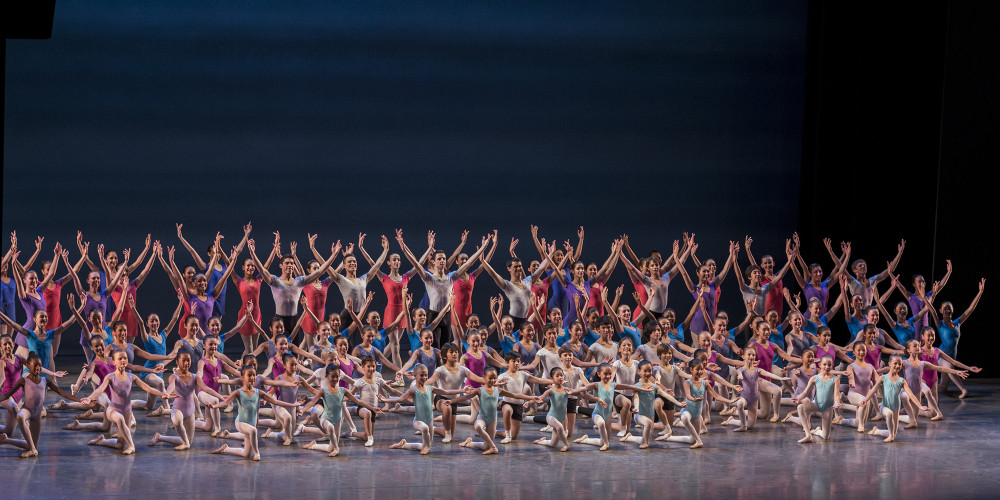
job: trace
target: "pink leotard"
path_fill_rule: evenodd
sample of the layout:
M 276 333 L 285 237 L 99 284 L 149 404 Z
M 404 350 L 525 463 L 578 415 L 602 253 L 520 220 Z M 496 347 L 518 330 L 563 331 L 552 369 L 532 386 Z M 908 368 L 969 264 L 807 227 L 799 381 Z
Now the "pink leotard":
M 15 354 L 12 361 L 4 359 L 5 363 L 4 368 L 4 372 L 5 378 L 3 386 L 0 392 L 4 394 L 11 390 L 19 377 L 20 379 L 23 368 L 23 360 Z M 23 390 L 20 389 L 9 398 L 16 402 L 21 401 Z
M 202 371 L 203 383 L 208 387 L 218 392 L 220 388 L 220 384 L 218 379 L 221 375 L 221 367 L 222 363 L 220 359 L 215 359 L 216 363 L 213 367 L 208 358 L 203 358 L 204 361 Z M 276 366 L 274 370 L 278 370 Z
M 930 369 L 923 370 L 922 379 L 932 389 L 938 380 L 938 372 Z M 920 359 L 938 366 L 938 363 L 941 351 L 937 348 L 933 348 L 933 354 L 929 355 L 923 350 L 921 350 Z
M 756 348 L 757 358 L 759 362 L 758 367 L 763 370 L 770 372 L 773 363 L 773 359 L 775 354 L 774 349 L 770 342 L 767 342 L 765 347 L 756 341 L 752 341 Z

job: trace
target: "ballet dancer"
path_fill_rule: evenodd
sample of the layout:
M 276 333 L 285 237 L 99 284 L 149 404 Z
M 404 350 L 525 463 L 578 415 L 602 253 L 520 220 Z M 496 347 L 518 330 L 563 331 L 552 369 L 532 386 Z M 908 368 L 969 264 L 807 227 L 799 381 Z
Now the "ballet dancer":
M 813 442 L 813 432 L 810 428 L 812 413 L 819 413 L 821 418 L 821 428 L 818 435 L 825 440 L 829 440 L 833 415 L 833 411 L 841 406 L 841 399 L 838 378 L 831 373 L 833 368 L 833 359 L 825 355 L 820 361 L 820 372 L 809 380 L 802 396 L 793 399 L 793 403 L 798 405 L 799 418 L 806 436 L 797 442 L 805 444 Z M 813 400 L 809 400 L 805 394 L 809 394 L 811 389 L 815 389 Z
M 25 450 L 19 457 L 24 458 L 38 457 L 39 453 L 37 448 L 40 437 L 41 425 L 41 418 L 45 412 L 44 403 L 46 389 L 50 389 L 67 399 L 79 402 L 83 401 L 62 391 L 52 379 L 41 376 L 42 370 L 42 360 L 38 354 L 30 351 L 25 364 L 29 374 L 16 380 L 0 397 L 0 404 L 4 404 L 14 395 L 23 391 L 22 407 L 16 413 L 17 426 L 22 432 L 23 440 L 9 438 L 7 433 L 0 432 L 0 444 L 9 444 Z M 9 336 L 2 336 L 6 341 L 11 342 Z M 9 422 L 8 427 L 14 425 Z
M 216 401 L 224 399 L 224 397 L 207 385 L 201 376 L 191 372 L 191 356 L 189 352 L 184 352 L 179 354 L 176 360 L 177 369 L 169 378 L 169 385 L 166 392 L 170 394 L 176 394 L 177 398 L 170 412 L 170 417 L 178 436 L 172 436 L 155 433 L 148 446 L 153 446 L 160 442 L 171 444 L 179 451 L 190 449 L 195 435 L 195 410 L 197 404 L 195 394 L 200 391 L 214 397 Z M 209 409 L 210 412 L 218 409 Z
M 230 447 L 225 443 L 210 453 L 217 454 L 226 453 L 236 455 L 256 461 L 260 460 L 260 455 L 256 425 L 260 401 L 265 401 L 274 406 L 293 408 L 301 406 L 302 402 L 288 403 L 279 400 L 261 391 L 254 386 L 257 379 L 256 369 L 250 365 L 242 368 L 241 377 L 243 384 L 239 390 L 235 391 L 223 400 L 213 405 L 216 409 L 225 407 L 238 400 L 239 410 L 235 423 L 237 431 L 243 436 L 244 444 L 242 448 Z

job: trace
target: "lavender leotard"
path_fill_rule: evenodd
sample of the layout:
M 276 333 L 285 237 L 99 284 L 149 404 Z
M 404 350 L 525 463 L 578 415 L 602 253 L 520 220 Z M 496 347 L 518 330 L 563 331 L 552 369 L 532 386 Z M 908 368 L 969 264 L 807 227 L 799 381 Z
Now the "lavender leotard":
M 23 408 L 30 412 L 30 418 L 36 419 L 41 418 L 44 408 L 46 384 L 46 377 L 41 377 L 39 383 L 35 383 L 31 381 L 30 377 L 24 377 L 24 393 Z
M 417 352 L 417 362 L 427 367 L 428 373 L 432 373 L 436 370 L 437 366 L 437 360 L 439 355 L 439 351 L 437 348 L 433 348 L 433 355 L 426 355 L 422 350 L 418 349 Z
M 852 363 L 851 366 L 853 367 L 855 383 L 855 387 L 851 388 L 849 392 L 857 393 L 862 396 L 866 396 L 871 388 L 873 381 L 873 375 L 874 367 L 872 364 L 868 364 L 866 369 L 861 367 L 856 363 Z
M 39 291 L 39 298 L 32 297 L 28 295 L 24 298 L 18 298 L 27 316 L 27 319 L 23 326 L 26 330 L 34 330 L 35 326 L 34 315 L 37 310 L 45 310 L 46 306 L 44 299 Z M 28 348 L 27 338 L 22 334 L 18 332 L 15 337 L 15 344 L 21 347 Z
M 539 344 L 536 342 L 533 343 L 533 348 L 529 351 L 520 341 L 516 344 L 518 347 L 522 365 L 530 364 L 534 359 L 539 349 Z
M 747 402 L 747 408 L 754 408 L 752 411 L 756 411 L 754 407 L 759 398 L 759 394 L 758 381 L 759 375 L 756 370 L 749 371 L 745 368 L 741 368 L 740 373 L 742 376 L 742 384 L 743 390 L 739 395 Z
M 796 371 L 796 383 L 795 390 L 792 397 L 802 397 L 805 392 L 805 389 L 808 385 L 809 380 L 815 373 L 811 374 L 807 373 L 801 368 Z M 814 389 L 810 389 L 810 392 L 807 396 L 811 398 L 814 394 Z
M 214 315 L 214 309 L 216 298 L 210 294 L 208 294 L 205 300 L 201 300 L 196 294 L 192 293 L 187 301 L 191 310 L 191 314 L 198 318 L 200 327 L 207 329 L 208 320 Z
M 101 327 L 103 328 L 107 325 L 106 321 L 107 317 L 106 313 L 108 300 L 106 293 L 103 290 L 100 294 L 100 300 L 93 299 L 89 292 L 85 294 L 85 304 L 82 313 L 82 317 L 89 322 L 81 330 L 81 334 L 80 341 L 81 345 L 89 347 L 87 339 L 90 328 L 89 320 L 90 314 L 93 310 L 100 310 L 102 314 L 102 322 Z
M 190 382 L 184 383 L 180 376 L 175 374 L 174 376 L 174 388 L 175 392 L 179 397 L 175 399 L 174 410 L 180 412 L 184 419 L 188 419 L 194 414 L 195 404 L 194 397 L 197 387 L 197 380 L 196 375 L 192 374 Z
M 124 416 L 130 415 L 132 407 L 130 396 L 132 385 L 132 374 L 127 373 L 125 381 L 119 380 L 116 375 L 113 373 L 108 376 L 111 378 L 109 385 L 111 389 L 110 406 Z

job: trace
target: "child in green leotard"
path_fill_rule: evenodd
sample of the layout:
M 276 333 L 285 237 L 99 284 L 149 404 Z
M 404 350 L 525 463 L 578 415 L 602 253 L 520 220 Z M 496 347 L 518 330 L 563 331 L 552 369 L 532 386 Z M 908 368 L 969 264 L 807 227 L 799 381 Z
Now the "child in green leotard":
M 304 449 L 310 449 L 325 452 L 331 457 L 337 456 L 340 451 L 339 442 L 343 410 L 343 402 L 345 398 L 351 401 L 360 407 L 363 407 L 376 414 L 382 414 L 381 410 L 362 401 L 349 392 L 339 387 L 340 373 L 339 363 L 332 363 L 325 367 L 327 387 L 321 389 L 307 405 L 301 409 L 300 414 L 305 414 L 322 399 L 323 403 L 323 411 L 319 423 L 320 429 L 324 431 L 329 439 L 329 445 L 318 445 L 315 440 L 303 446 Z
M 543 400 L 537 397 L 514 393 L 495 386 L 498 378 L 497 370 L 493 367 L 487 367 L 484 372 L 484 378 L 486 382 L 483 387 L 478 388 L 468 387 L 464 396 L 445 402 L 446 405 L 453 405 L 479 396 L 480 405 L 478 415 L 474 425 L 475 431 L 483 438 L 483 442 L 474 442 L 470 436 L 459 446 L 470 447 L 483 450 L 483 455 L 496 454 L 498 450 L 494 441 L 496 433 L 497 415 L 497 408 L 499 397 L 510 398 L 533 401 L 540 404 Z
M 414 429 L 422 435 L 422 443 L 407 443 L 405 438 L 389 447 L 393 449 L 419 450 L 421 456 L 429 453 L 434 432 L 445 437 L 445 429 L 433 427 L 433 395 L 452 395 L 461 394 L 463 390 L 447 390 L 428 385 L 428 371 L 426 366 L 418 363 L 414 368 L 412 373 L 415 378 L 415 384 L 397 398 L 385 398 L 379 394 L 379 399 L 387 403 L 398 403 L 404 401 L 412 400 L 415 407 L 415 416 L 413 422 Z

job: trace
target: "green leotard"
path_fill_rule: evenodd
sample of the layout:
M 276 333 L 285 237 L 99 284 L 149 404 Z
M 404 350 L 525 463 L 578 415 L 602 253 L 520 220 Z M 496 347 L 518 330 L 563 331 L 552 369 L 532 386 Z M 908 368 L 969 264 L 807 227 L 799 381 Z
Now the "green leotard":
M 603 407 L 599 404 L 595 405 L 594 409 L 594 413 L 601 416 L 606 422 L 610 422 L 610 421 L 614 407 L 613 401 L 614 397 L 615 383 L 609 383 L 609 389 L 605 390 L 599 381 L 597 387 L 597 397 L 607 403 L 607 408 Z
M 882 406 L 895 412 L 900 409 L 900 398 L 904 381 L 903 377 L 899 377 L 896 382 L 892 382 L 888 374 L 884 374 L 883 377 L 883 397 Z
M 340 423 L 342 416 L 342 409 L 344 394 L 344 389 L 339 389 L 337 393 L 330 392 L 329 389 L 324 389 L 323 402 L 324 412 L 323 410 L 322 418 L 334 425 L 336 425 Z
M 560 393 L 551 389 L 549 398 L 550 400 L 550 408 L 548 414 L 548 416 L 555 418 L 561 422 L 565 420 L 567 408 L 567 393 L 565 392 Z
M 496 421 L 499 390 L 498 388 L 494 387 L 492 395 L 486 392 L 485 387 L 480 387 L 479 392 L 480 402 L 479 419 L 483 420 L 486 425 L 490 425 Z
M 700 386 L 696 386 L 693 382 L 689 382 L 691 396 L 695 398 L 695 400 L 687 399 L 687 406 L 682 411 L 682 413 L 689 413 L 692 417 L 701 416 L 701 406 L 704 398 L 706 382 L 702 378 Z
M 656 400 L 657 392 L 655 391 L 638 391 L 637 393 L 639 401 L 638 404 L 638 414 L 650 419 L 654 418 L 655 411 L 654 404 Z
M 429 386 L 425 386 L 424 392 L 414 386 L 415 420 L 425 423 L 432 431 L 434 427 L 433 420 L 433 389 Z
M 257 426 L 257 421 L 259 405 L 259 390 L 253 389 L 253 396 L 247 396 L 242 388 L 239 391 L 238 400 L 239 406 L 238 415 L 236 420 L 252 426 Z
M 828 381 L 824 382 L 819 375 L 814 375 L 814 382 L 815 389 L 814 403 L 819 407 L 819 411 L 824 411 L 834 405 L 833 397 L 835 385 L 838 381 L 838 377 L 831 377 Z

